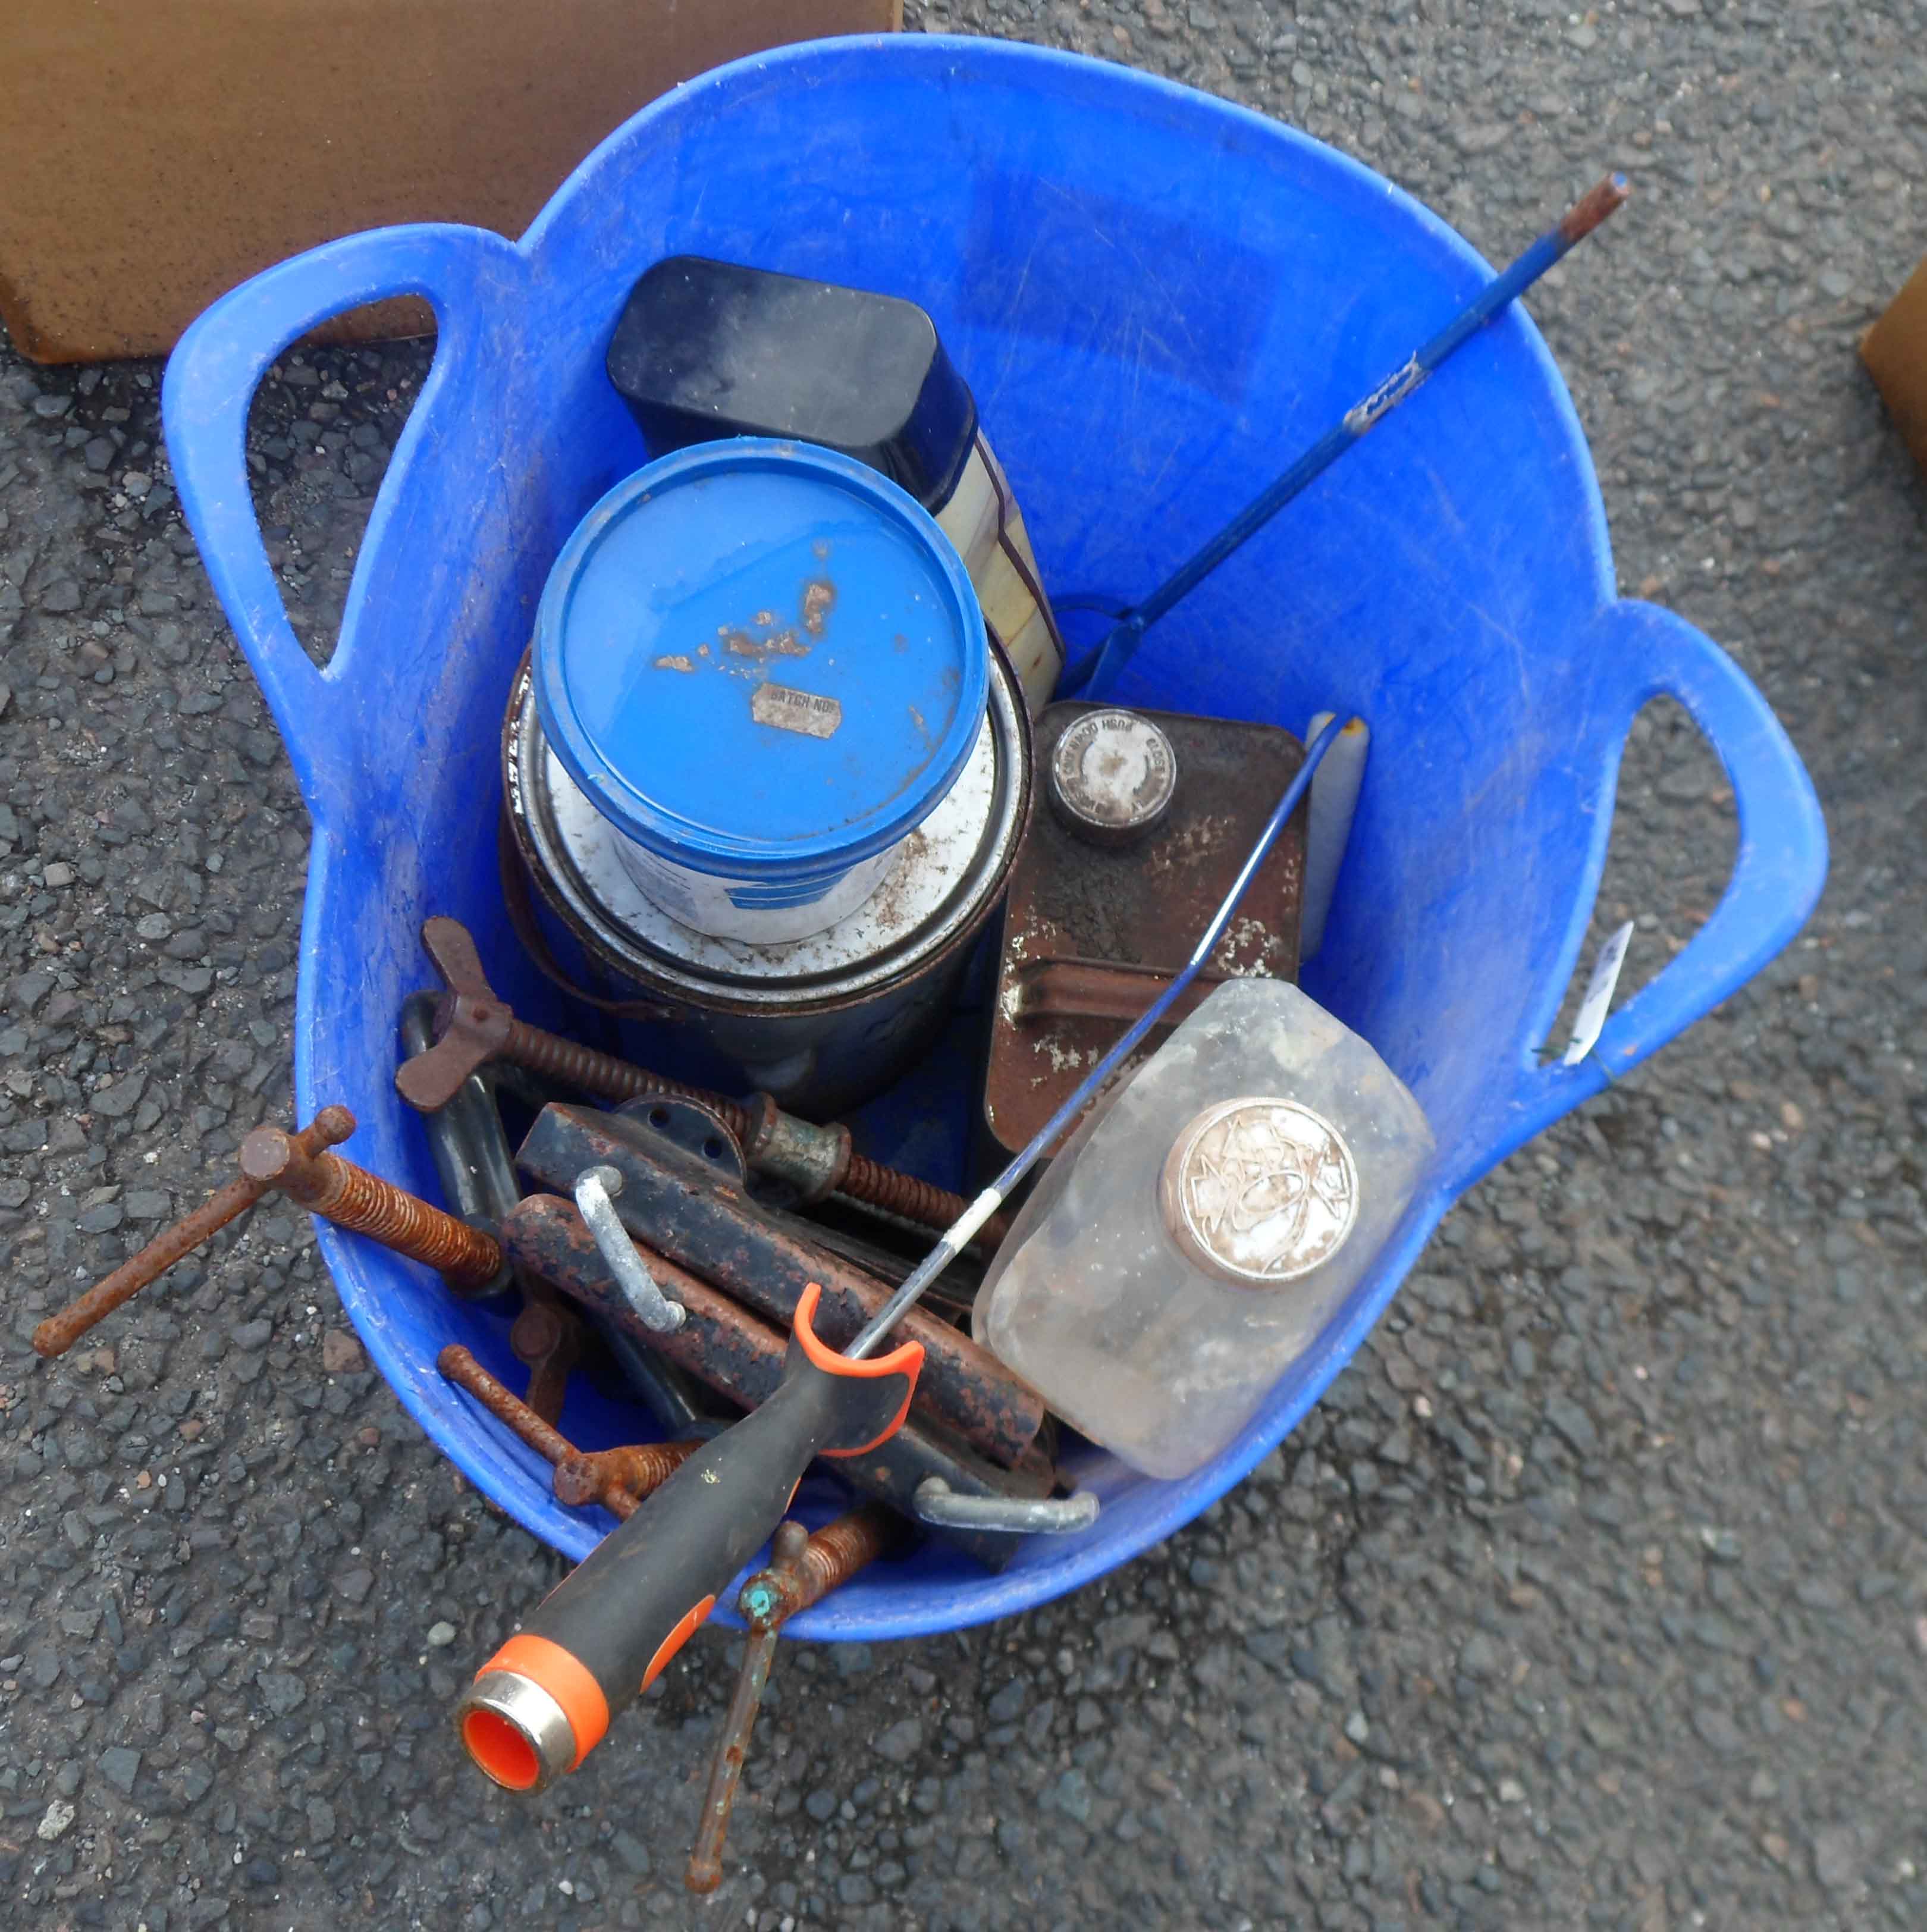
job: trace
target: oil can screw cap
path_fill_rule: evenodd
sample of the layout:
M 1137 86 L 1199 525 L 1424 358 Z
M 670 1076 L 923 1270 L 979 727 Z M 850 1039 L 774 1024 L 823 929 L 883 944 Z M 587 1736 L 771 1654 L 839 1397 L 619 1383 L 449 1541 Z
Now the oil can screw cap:
M 1106 708 L 1088 712 L 1068 724 L 1058 737 L 1050 760 L 1048 782 L 1052 805 L 1064 822 L 1080 838 L 1103 844 L 1125 844 L 1147 832 L 1164 817 L 1176 790 L 1178 762 L 1170 740 L 1152 720 L 1127 710 Z

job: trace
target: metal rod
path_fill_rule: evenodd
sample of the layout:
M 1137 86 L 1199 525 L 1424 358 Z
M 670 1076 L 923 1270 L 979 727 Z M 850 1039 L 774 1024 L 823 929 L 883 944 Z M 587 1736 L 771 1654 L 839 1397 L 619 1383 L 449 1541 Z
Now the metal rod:
M 1335 718 L 1308 748 L 1304 763 L 1282 796 L 1221 904 L 1209 922 L 1185 965 L 1045 1123 L 905 1280 L 882 1310 L 866 1324 L 844 1352 L 850 1359 L 862 1360 L 874 1352 L 901 1318 L 1067 1127 L 1182 995 L 1202 969 L 1221 937 L 1246 890 L 1308 789 L 1316 770 L 1341 728 Z
M 811 1535 L 793 1520 L 780 1524 L 771 1541 L 771 1564 L 744 1584 L 737 1606 L 750 1631 L 745 1654 L 712 1769 L 697 1838 L 685 1875 L 686 1888 L 701 1894 L 714 1891 L 721 1882 L 722 1850 L 734 1798 L 775 1652 L 778 1632 L 789 1618 L 819 1600 L 882 1552 L 891 1534 L 891 1517 L 874 1503 L 862 1505 Z
M 966 1528 L 1015 1534 L 1075 1533 L 1092 1526 L 1100 1514 L 1100 1498 L 1089 1490 L 1080 1490 L 1068 1497 L 1035 1498 L 966 1496 L 955 1492 L 941 1478 L 931 1477 L 919 1484 L 913 1501 L 919 1521 L 944 1527 Z
M 1521 294 L 1629 199 L 1631 190 L 1625 176 L 1615 172 L 1602 180 L 1472 300 L 1451 322 L 1358 401 L 1312 446 L 1165 580 L 1116 622 L 1096 653 L 1090 672 L 1067 690 L 1093 701 L 1107 696 L 1141 644 L 1144 633 L 1399 404 L 1499 311 Z
M 550 1423 L 524 1403 L 480 1364 L 467 1348 L 453 1342 L 444 1347 L 436 1359 L 440 1375 L 471 1394 L 488 1412 L 552 1466 L 559 1466 L 578 1453 L 574 1445 Z
M 31 1340 L 36 1352 L 46 1358 L 59 1355 L 81 1336 L 262 1198 L 275 1184 L 244 1173 L 217 1190 L 202 1207 L 162 1232 L 128 1260 L 61 1311 L 38 1324 Z M 352 1134 L 355 1120 L 344 1108 L 324 1108 L 312 1124 L 292 1138 L 304 1153 L 317 1154 Z
M 685 1874 L 686 1888 L 705 1894 L 716 1889 L 721 1881 L 722 1850 L 742 1771 L 775 1652 L 781 1619 L 751 1618 L 743 1660 L 710 1774 L 698 1832 Z M 779 1525 L 772 1540 L 769 1569 L 785 1581 L 794 1577 L 809 1537 L 805 1526 L 790 1520 Z

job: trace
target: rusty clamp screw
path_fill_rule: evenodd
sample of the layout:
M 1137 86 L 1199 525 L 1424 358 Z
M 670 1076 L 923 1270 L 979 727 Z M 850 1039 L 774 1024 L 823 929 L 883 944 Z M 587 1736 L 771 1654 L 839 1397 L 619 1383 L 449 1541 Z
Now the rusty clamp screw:
M 1100 1515 L 1100 1499 L 1090 1491 L 1081 1490 L 1063 1498 L 967 1496 L 955 1492 L 942 1477 L 931 1476 L 920 1483 L 914 1493 L 913 1506 L 917 1520 L 933 1526 L 1019 1534 L 1074 1533 L 1091 1527 Z
M 440 1271 L 457 1286 L 471 1290 L 487 1284 L 502 1274 L 505 1264 L 500 1246 L 492 1237 L 325 1149 L 311 1151 L 296 1137 L 273 1125 L 253 1129 L 242 1143 L 238 1160 L 244 1176 L 266 1188 L 277 1189 L 310 1211 Z M 333 1108 L 343 1118 L 351 1133 L 355 1120 L 346 1108 Z
M 622 1190 L 622 1177 L 613 1166 L 600 1166 L 586 1169 L 577 1179 L 573 1191 L 576 1206 L 593 1236 L 598 1250 L 630 1308 L 648 1330 L 658 1334 L 673 1333 L 683 1324 L 687 1312 L 681 1304 L 670 1299 L 649 1272 L 619 1218 L 610 1197 Z
M 770 1565 L 745 1582 L 737 1605 L 749 1628 L 744 1658 L 712 1765 L 697 1838 L 685 1874 L 685 1888 L 699 1894 L 712 1892 L 721 1883 L 722 1850 L 738 1786 L 782 1624 L 836 1588 L 880 1553 L 891 1532 L 889 1513 L 872 1503 L 838 1518 L 813 1535 L 793 1520 L 780 1524 L 772 1540 Z
M 76 1340 L 262 1198 L 268 1185 L 244 1175 L 217 1190 L 201 1208 L 162 1232 L 133 1256 L 64 1310 L 40 1322 L 34 1332 L 31 1345 L 40 1355 L 49 1358 L 63 1353 Z M 295 1137 L 304 1149 L 316 1152 L 348 1138 L 355 1123 L 344 1108 L 324 1108 L 311 1124 Z
M 490 1238 L 327 1150 L 353 1134 L 356 1120 L 345 1106 L 325 1106 L 308 1126 L 292 1134 L 275 1126 L 256 1127 L 242 1144 L 240 1176 L 218 1190 L 198 1210 L 170 1226 L 68 1307 L 39 1324 L 31 1339 L 35 1351 L 43 1357 L 58 1356 L 85 1333 L 271 1192 L 278 1190 L 314 1212 L 448 1274 L 451 1280 L 469 1286 L 491 1280 L 504 1268 L 500 1247 Z
M 436 1043 L 405 1061 L 395 1076 L 396 1089 L 410 1105 L 430 1113 L 447 1104 L 469 1076 L 490 1059 L 506 1059 L 543 1076 L 612 1102 L 649 1098 L 693 1098 L 722 1112 L 739 1138 L 748 1128 L 748 1116 L 736 1104 L 668 1079 L 521 1022 L 496 994 L 487 979 L 473 937 L 459 921 L 438 915 L 423 922 L 421 942 L 448 989 L 436 1016 Z
M 553 1486 L 558 1500 L 572 1508 L 598 1502 L 619 1517 L 625 1517 L 702 1444 L 697 1442 L 639 1444 L 597 1452 L 581 1451 L 543 1417 L 517 1399 L 461 1345 L 451 1343 L 442 1349 L 436 1360 L 442 1376 L 475 1397 L 487 1412 L 553 1467 Z
M 448 989 L 437 1011 L 436 1044 L 406 1060 L 395 1074 L 396 1089 L 416 1109 L 430 1113 L 448 1104 L 468 1078 L 490 1059 L 501 1058 L 613 1104 L 643 1099 L 690 1100 L 718 1113 L 742 1145 L 752 1167 L 788 1182 L 808 1203 L 833 1192 L 940 1231 L 953 1226 L 969 1204 L 960 1196 L 853 1152 L 847 1126 L 815 1125 L 783 1112 L 766 1094 L 742 1102 L 667 1078 L 518 1020 L 489 986 L 472 935 L 457 920 L 439 915 L 423 922 L 422 944 Z M 1001 1215 L 981 1230 L 975 1244 L 987 1252 L 1000 1240 L 1008 1224 Z

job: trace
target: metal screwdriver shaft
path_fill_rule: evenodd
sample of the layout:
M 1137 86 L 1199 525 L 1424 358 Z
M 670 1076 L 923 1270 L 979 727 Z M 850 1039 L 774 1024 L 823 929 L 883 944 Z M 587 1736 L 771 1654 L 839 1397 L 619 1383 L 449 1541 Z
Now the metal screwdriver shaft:
M 852 1360 L 862 1360 L 871 1355 L 988 1218 L 999 1210 L 1016 1186 L 1188 988 L 1217 946 L 1247 888 L 1308 789 L 1317 766 L 1338 734 L 1341 722 L 1335 718 L 1308 746 L 1304 764 L 1278 804 L 1228 892 L 1181 970 L 992 1183 L 978 1197 L 843 1352 Z
M 1500 310 L 1517 298 L 1628 200 L 1631 190 L 1625 176 L 1616 172 L 1605 178 L 1484 289 L 1449 323 L 1372 389 L 1289 468 L 1156 590 L 1119 619 L 1101 646 L 1080 692 L 1074 685 L 1059 692 L 1094 700 L 1108 695 L 1117 677 L 1138 649 L 1146 632 L 1423 382 Z

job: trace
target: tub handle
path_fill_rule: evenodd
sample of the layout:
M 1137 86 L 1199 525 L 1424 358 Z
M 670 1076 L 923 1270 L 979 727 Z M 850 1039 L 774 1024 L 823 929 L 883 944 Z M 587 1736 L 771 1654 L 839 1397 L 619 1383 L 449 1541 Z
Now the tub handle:
M 1671 696 L 1687 712 L 1720 761 L 1732 788 L 1740 826 L 1733 873 L 1716 910 L 1684 948 L 1609 1018 L 1592 1054 L 1575 1067 L 1525 1058 L 1518 1094 L 1491 1165 L 1606 1083 L 1638 1064 L 1734 992 L 1794 938 L 1818 901 L 1827 870 L 1827 836 L 1819 801 L 1798 753 L 1761 692 L 1724 650 L 1671 610 L 1635 599 L 1610 605 L 1584 646 L 1597 664 L 1596 699 L 1620 714 L 1601 797 L 1600 844 L 1595 864 L 1602 864 L 1611 787 L 1629 730 L 1638 710 L 1653 697 Z M 1575 912 L 1574 955 L 1592 911 L 1590 900 Z
M 439 336 L 433 364 L 396 449 L 361 546 L 342 626 L 343 638 L 352 639 L 364 590 L 364 563 L 380 552 L 394 483 L 421 448 L 440 389 L 492 306 L 490 285 L 521 274 L 522 259 L 513 245 L 487 230 L 451 224 L 418 224 L 355 233 L 287 260 L 255 276 L 214 304 L 190 326 L 169 360 L 163 386 L 163 430 L 181 503 L 214 587 L 285 739 L 312 813 L 354 782 L 358 743 L 343 688 L 352 676 L 352 647 L 338 649 L 324 670 L 310 660 L 291 626 L 264 544 L 250 496 L 244 448 L 249 406 L 263 374 L 289 345 L 331 318 L 367 303 L 407 296 L 424 298 L 434 311 Z

